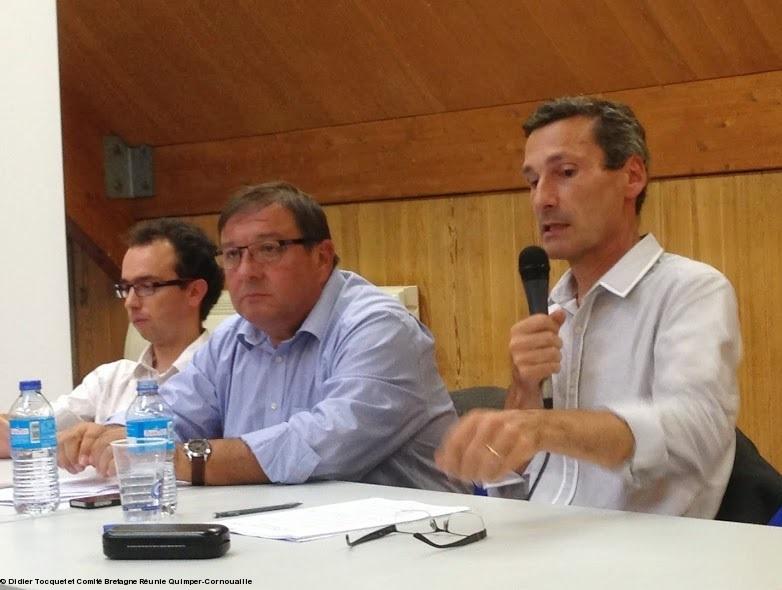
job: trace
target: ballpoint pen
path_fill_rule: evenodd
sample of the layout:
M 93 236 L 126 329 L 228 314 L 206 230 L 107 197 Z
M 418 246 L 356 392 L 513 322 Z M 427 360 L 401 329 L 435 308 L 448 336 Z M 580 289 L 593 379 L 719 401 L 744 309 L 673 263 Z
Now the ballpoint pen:
M 213 513 L 215 518 L 231 517 L 279 510 L 294 508 L 302 504 L 301 502 L 292 502 L 294 503 L 289 503 L 241 509 Z

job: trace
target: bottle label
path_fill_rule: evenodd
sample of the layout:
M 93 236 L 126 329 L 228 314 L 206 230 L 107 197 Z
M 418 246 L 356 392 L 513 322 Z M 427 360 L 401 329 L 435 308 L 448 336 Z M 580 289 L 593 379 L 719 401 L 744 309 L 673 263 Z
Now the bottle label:
M 132 420 L 128 421 L 126 426 L 128 438 L 148 438 L 152 437 L 173 439 L 173 421 L 169 418 L 152 418 L 154 419 Z
M 56 426 L 54 417 L 47 417 L 45 418 L 12 418 L 10 421 L 10 440 L 12 449 L 37 449 L 52 448 L 57 446 L 56 433 Z

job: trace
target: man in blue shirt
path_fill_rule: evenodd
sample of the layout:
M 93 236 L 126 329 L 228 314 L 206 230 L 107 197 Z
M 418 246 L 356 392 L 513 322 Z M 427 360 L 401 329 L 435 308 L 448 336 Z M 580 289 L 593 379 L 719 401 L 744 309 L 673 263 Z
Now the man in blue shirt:
M 186 443 L 176 453 L 177 476 L 197 484 L 296 483 L 320 479 L 334 479 L 463 492 L 463 485 L 449 480 L 434 464 L 433 455 L 446 429 L 457 420 L 454 408 L 436 368 L 431 334 L 398 303 L 355 274 L 336 269 L 337 259 L 324 212 L 314 200 L 286 183 L 271 183 L 243 189 L 224 209 L 218 223 L 221 245 L 218 259 L 225 270 L 226 284 L 239 315 L 224 322 L 195 356 L 189 368 L 167 382 L 161 391 L 174 411 L 176 438 Z M 88 432 L 76 450 L 72 444 L 67 453 L 106 472 L 111 468 L 106 442 L 122 432 Z

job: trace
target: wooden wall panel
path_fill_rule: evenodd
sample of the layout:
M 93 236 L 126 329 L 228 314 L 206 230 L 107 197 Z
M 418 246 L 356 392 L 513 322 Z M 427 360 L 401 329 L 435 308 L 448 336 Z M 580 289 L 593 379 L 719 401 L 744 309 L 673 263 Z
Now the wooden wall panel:
M 516 256 L 522 247 L 534 241 L 535 231 L 525 191 L 460 197 L 326 206 L 344 268 L 353 269 L 375 282 L 387 284 L 419 284 L 423 301 L 423 319 L 436 335 L 438 364 L 450 389 L 482 384 L 506 385 L 508 378 L 507 343 L 509 326 L 527 313 L 516 269 Z M 777 384 L 782 382 L 782 333 L 774 328 L 782 319 L 776 300 L 782 289 L 782 172 L 661 181 L 652 183 L 642 219 L 642 231 L 652 231 L 668 250 L 701 260 L 723 271 L 734 285 L 739 300 L 745 357 L 740 372 L 742 394 L 740 425 L 778 467 L 782 467 L 782 431 L 775 426 L 782 418 L 782 400 L 777 394 Z M 564 271 L 564 264 L 555 262 L 552 281 Z
M 526 211 L 517 206 L 518 197 L 514 195 L 481 196 L 327 206 L 326 210 L 344 267 L 355 270 L 377 284 L 415 284 L 419 286 L 423 319 L 437 336 L 437 356 L 440 370 L 449 377 L 449 385 L 454 388 L 476 383 L 506 382 L 508 369 L 505 350 L 508 328 L 520 311 L 520 287 L 512 272 L 519 238 L 517 228 L 530 226 Z
M 361 0 L 277 2 L 265 1 L 176 2 L 107 0 L 59 0 L 58 13 L 63 96 L 77 98 L 110 123 L 110 128 L 130 142 L 171 145 L 373 121 L 518 103 L 566 93 L 588 93 L 655 86 L 774 70 L 782 68 L 782 6 L 778 0 L 588 0 L 549 2 L 535 0 Z
M 76 241 L 69 240 L 69 247 L 72 320 L 76 343 L 74 347 L 74 383 L 78 385 L 86 374 L 100 364 L 115 361 L 123 356 L 124 340 L 128 324 L 127 316 L 121 301 L 113 296 L 112 287 L 114 279 L 109 277 L 104 271 Z
M 513 323 L 526 315 L 526 305 L 517 273 L 517 255 L 521 248 L 535 241 L 535 229 L 526 191 L 465 196 L 329 205 L 325 208 L 343 268 L 354 270 L 378 284 L 417 284 L 420 290 L 422 318 L 435 335 L 438 366 L 450 389 L 483 384 L 507 385 L 509 373 L 507 349 L 508 331 Z M 782 379 L 782 332 L 776 327 L 782 320 L 782 311 L 776 302 L 782 289 L 782 172 L 655 181 L 651 185 L 642 218 L 642 231 L 652 231 L 668 250 L 707 262 L 724 272 L 733 283 L 739 300 L 745 358 L 740 371 L 742 394 L 740 424 L 777 468 L 782 468 L 782 399 L 776 391 Z M 216 215 L 189 218 L 216 239 Z M 564 272 L 565 264 L 553 261 L 552 282 Z
M 74 383 L 79 383 L 85 374 L 100 364 L 121 358 L 127 322 L 121 303 L 111 294 L 111 283 L 119 278 L 121 263 L 126 247 L 122 236 L 134 221 L 130 211 L 131 204 L 124 200 L 110 200 L 105 197 L 102 161 L 102 141 L 99 126 L 85 111 L 71 101 L 62 100 L 63 159 L 66 219 L 69 253 Z
M 739 424 L 778 468 L 782 468 L 782 431 L 778 425 L 782 417 L 782 399 L 778 394 L 779 384 L 782 380 L 782 334 L 778 327 L 782 321 L 782 311 L 776 301 L 782 289 L 782 172 L 760 174 L 736 175 L 708 178 L 674 180 L 652 184 L 649 196 L 650 211 L 644 217 L 644 228 L 654 232 L 668 250 L 699 259 L 721 269 L 733 283 L 739 301 L 744 350 L 744 358 L 740 373 L 742 398 Z
M 133 203 L 136 218 L 214 213 L 219 211 L 229 194 L 242 184 L 285 179 L 318 196 L 323 204 L 521 189 L 523 182 L 519 171 L 524 143 L 520 126 L 539 101 L 496 107 L 220 141 L 158 147 L 155 152 L 157 196 Z M 630 104 L 647 128 L 650 150 L 653 155 L 651 173 L 656 178 L 782 168 L 782 71 L 609 93 L 604 96 Z
M 92 119 L 93 114 L 85 112 L 82 108 L 68 100 L 63 100 L 61 106 L 62 115 L 63 161 L 66 216 L 68 235 L 80 245 L 110 276 L 118 278 L 125 245 L 121 235 L 133 224 L 132 204 L 125 199 L 108 199 L 105 195 L 103 164 L 103 152 L 101 126 Z

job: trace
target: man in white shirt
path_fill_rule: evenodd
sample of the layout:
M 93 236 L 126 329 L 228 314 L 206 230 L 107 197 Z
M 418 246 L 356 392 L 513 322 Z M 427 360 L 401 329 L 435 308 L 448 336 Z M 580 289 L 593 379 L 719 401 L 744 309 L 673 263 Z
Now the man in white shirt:
M 176 219 L 159 219 L 139 223 L 130 230 L 127 251 L 122 262 L 122 279 L 114 286 L 117 297 L 123 299 L 129 320 L 149 343 L 137 361 L 124 359 L 96 367 L 72 392 L 53 400 L 58 430 L 62 432 L 81 423 L 105 423 L 112 416 L 125 410 L 136 396 L 136 382 L 141 379 L 154 379 L 162 383 L 185 368 L 196 350 L 209 337 L 201 324 L 219 297 L 223 286 L 223 273 L 215 261 L 216 248 L 201 229 Z M 8 456 L 8 421 L 0 417 L 0 456 Z
M 643 128 L 627 106 L 587 97 L 557 99 L 541 105 L 523 126 L 528 139 L 523 167 L 544 250 L 553 258 L 567 260 L 570 268 L 549 295 L 550 315 L 534 314 L 511 328 L 512 380 L 504 411 L 477 411 L 467 415 L 446 437 L 438 455 L 438 463 L 445 472 L 466 480 L 495 481 L 513 470 L 524 474 L 521 485 L 505 487 L 515 496 L 534 501 L 712 518 L 719 507 L 732 467 L 735 447 L 735 423 L 738 406 L 737 368 L 740 358 L 740 332 L 734 291 L 725 277 L 710 266 L 664 252 L 652 235 L 640 236 L 638 215 L 646 193 L 648 156 Z M 540 383 L 552 378 L 554 410 L 543 409 Z

